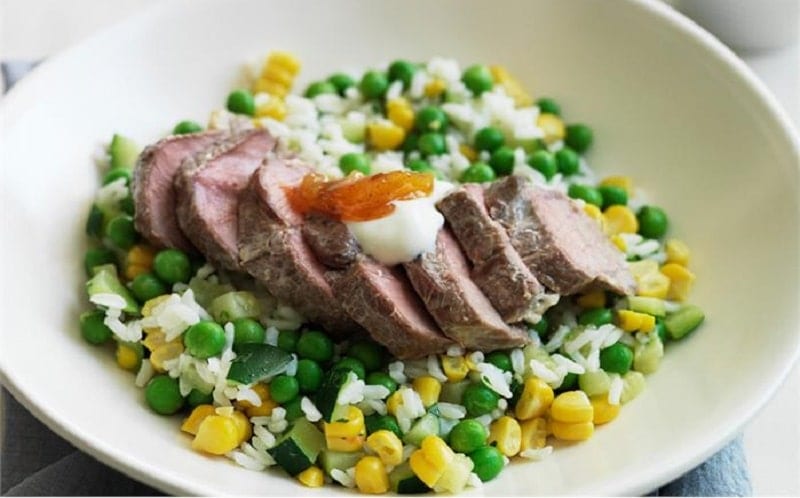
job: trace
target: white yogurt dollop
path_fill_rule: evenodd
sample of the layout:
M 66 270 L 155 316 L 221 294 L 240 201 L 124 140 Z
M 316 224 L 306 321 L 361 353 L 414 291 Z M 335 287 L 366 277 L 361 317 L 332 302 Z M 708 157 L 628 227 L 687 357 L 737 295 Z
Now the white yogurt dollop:
M 390 215 L 378 219 L 360 222 L 347 222 L 346 224 L 357 240 L 364 252 L 384 264 L 391 265 L 410 261 L 424 252 L 434 250 L 437 233 L 444 223 L 444 217 L 435 209 L 435 203 L 455 188 L 452 183 L 436 180 L 432 194 L 424 198 L 393 202 L 395 209 Z

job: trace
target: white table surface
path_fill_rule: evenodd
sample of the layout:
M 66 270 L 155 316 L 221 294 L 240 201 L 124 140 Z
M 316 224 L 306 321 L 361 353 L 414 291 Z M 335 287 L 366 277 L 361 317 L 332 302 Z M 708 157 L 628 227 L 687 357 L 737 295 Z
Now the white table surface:
M 99 29 L 122 19 L 153 3 L 157 0 L 0 0 L 0 60 L 43 58 L 79 41 Z M 745 429 L 745 449 L 752 474 L 754 494 L 761 496 L 800 496 L 800 366 L 796 365 L 789 377 L 773 398 Z M 776 51 L 740 55 L 766 84 L 786 110 L 796 126 L 800 127 L 800 40 L 793 45 Z

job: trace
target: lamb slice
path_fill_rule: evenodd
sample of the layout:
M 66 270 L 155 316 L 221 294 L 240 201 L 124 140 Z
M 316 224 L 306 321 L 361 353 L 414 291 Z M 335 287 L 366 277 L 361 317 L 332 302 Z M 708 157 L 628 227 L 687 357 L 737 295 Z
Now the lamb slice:
M 424 253 L 413 261 L 403 265 L 410 281 L 430 313 L 447 336 L 465 348 L 487 351 L 518 346 L 529 341 L 528 334 L 523 330 L 507 325 L 485 296 L 470 278 L 468 263 L 456 240 L 446 227 L 438 233 L 435 250 Z
M 228 269 L 240 270 L 237 241 L 238 221 L 238 197 L 247 186 L 252 175 L 275 145 L 275 139 L 264 130 L 249 130 L 237 133 L 225 140 L 215 144 L 194 156 L 184 160 L 180 171 L 175 178 L 178 223 L 181 229 L 188 239 L 210 260 Z
M 491 217 L 498 221 L 509 234 L 512 244 L 528 267 L 541 283 L 559 294 L 568 295 L 596 288 L 607 289 L 619 294 L 631 294 L 636 287 L 622 253 L 615 248 L 593 220 L 580 209 L 576 203 L 559 191 L 537 187 L 524 178 L 516 176 L 509 176 L 490 185 L 485 193 L 487 207 Z
M 306 217 L 302 227 L 304 238 L 320 261 L 328 267 L 338 269 L 344 269 L 355 262 L 357 256 L 361 251 L 359 244 L 345 224 L 327 216 L 319 214 L 311 214 Z
M 289 226 L 276 216 L 274 199 L 270 197 L 265 201 L 263 194 L 267 191 L 283 196 L 283 190 L 264 185 L 262 181 L 277 182 L 293 175 L 276 167 L 276 176 L 271 179 L 258 174 L 272 161 L 268 159 L 252 177 L 249 186 L 239 197 L 238 224 L 239 259 L 243 269 L 265 285 L 268 291 L 281 301 L 293 307 L 307 318 L 320 325 L 333 335 L 341 338 L 352 333 L 360 333 L 362 328 L 348 316 L 335 296 L 326 278 L 326 269 L 316 258 L 304 240 L 300 226 Z M 287 202 L 284 207 L 290 207 Z
M 527 267 L 511 244 L 509 237 L 504 228 L 490 217 L 484 203 L 483 188 L 476 184 L 467 184 L 443 198 L 437 205 L 473 266 L 471 274 L 472 279 L 500 314 L 505 322 L 514 323 L 522 320 L 537 321 L 542 311 L 539 299 L 544 289 Z
M 198 133 L 169 136 L 145 148 L 139 157 L 134 171 L 133 194 L 136 210 L 134 220 L 136 229 L 151 243 L 158 247 L 169 247 L 191 252 L 195 249 L 181 231 L 175 211 L 176 201 L 173 182 L 183 160 L 194 155 L 227 136 L 225 131 L 207 131 Z
M 373 339 L 382 344 L 394 355 L 402 359 L 418 358 L 433 354 L 444 352 L 454 343 L 442 334 L 402 272 L 398 267 L 388 267 L 361 253 L 346 271 L 334 280 L 333 286 L 334 292 L 350 316 L 367 330 Z
M 261 166 L 253 176 L 258 179 L 253 181 L 251 186 L 257 193 L 264 204 L 266 216 L 283 226 L 299 226 L 303 224 L 304 218 L 302 214 L 294 210 L 287 196 L 286 189 L 299 185 L 305 175 L 315 172 L 310 166 L 296 158 L 271 155 Z

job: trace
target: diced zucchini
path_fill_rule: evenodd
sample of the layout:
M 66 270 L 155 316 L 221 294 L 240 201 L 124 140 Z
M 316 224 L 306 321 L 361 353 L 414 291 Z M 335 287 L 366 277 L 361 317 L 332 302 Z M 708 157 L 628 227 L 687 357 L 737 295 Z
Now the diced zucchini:
M 133 169 L 141 149 L 133 140 L 118 134 L 114 134 L 109 148 L 110 160 L 110 168 L 122 168 Z
M 189 282 L 189 287 L 193 292 L 197 303 L 202 307 L 208 309 L 212 301 L 216 298 L 234 290 L 234 288 L 229 284 L 214 283 L 204 279 L 193 277 Z
M 461 404 L 463 393 L 466 388 L 470 383 L 470 381 L 465 379 L 457 382 L 447 382 L 442 384 L 442 386 L 439 401 L 456 404 Z
M 221 295 L 213 299 L 208 308 L 209 312 L 218 323 L 222 323 L 232 321 L 241 318 L 255 318 L 259 316 L 260 312 L 260 305 L 253 293 L 246 291 L 233 291 Z
M 281 468 L 287 471 L 290 475 L 294 476 L 314 465 L 318 456 L 325 446 L 325 438 L 321 431 L 305 419 L 301 418 L 296 420 L 290 430 L 276 442 L 275 446 L 267 451 Z
M 117 275 L 116 265 L 112 264 L 104 264 L 93 268 L 94 275 L 86 284 L 87 293 L 90 297 L 96 294 L 105 293 L 109 293 L 118 295 L 124 299 L 126 304 L 122 311 L 129 314 L 138 314 L 140 310 L 139 306 L 137 302 L 126 287 L 121 283 Z
M 678 340 L 684 337 L 697 328 L 704 321 L 705 315 L 700 307 L 693 305 L 684 305 L 679 310 L 674 313 L 667 315 L 664 320 L 664 324 L 669 335 L 673 340 Z
M 346 118 L 341 121 L 341 124 L 342 133 L 345 139 L 352 143 L 363 143 L 365 138 L 366 130 L 365 123 L 355 119 Z
M 427 413 L 417 421 L 405 435 L 403 439 L 406 443 L 420 446 L 423 439 L 430 435 L 439 435 L 440 427 L 439 418 L 432 414 Z
M 578 376 L 578 382 L 580 389 L 590 396 L 600 395 L 608 392 L 610 388 L 611 382 L 610 376 L 604 370 L 598 370 L 591 372 L 586 372 Z
M 653 316 L 662 317 L 666 315 L 666 309 L 664 300 L 652 297 L 636 296 L 629 296 L 627 299 L 627 306 L 630 310 L 651 315 Z
M 341 369 L 334 369 L 328 373 L 315 397 L 315 404 L 322 415 L 324 420 L 328 422 L 332 422 L 335 409 L 337 405 L 337 400 L 341 389 L 347 381 L 349 370 Z
M 646 374 L 650 374 L 655 372 L 659 368 L 660 362 L 664 354 L 663 344 L 657 334 L 653 334 L 649 342 L 645 344 L 640 344 L 635 348 L 633 366 L 634 370 Z
M 284 370 L 292 358 L 290 354 L 276 347 L 266 344 L 251 343 L 239 345 L 237 356 L 232 362 L 226 379 L 246 385 L 271 377 Z
M 87 219 L 85 231 L 87 235 L 98 239 L 102 237 L 104 221 L 104 215 L 101 209 L 96 204 L 92 204 L 89 215 Z
M 332 470 L 337 469 L 344 471 L 355 466 L 358 461 L 364 456 L 364 452 L 342 452 L 326 450 L 323 450 L 319 458 L 322 469 L 324 470 L 326 474 L 330 475 Z
M 409 463 L 405 462 L 392 470 L 389 474 L 389 479 L 391 490 L 399 494 L 416 494 L 429 492 L 430 488 L 415 475 L 411 468 Z
M 631 370 L 623 376 L 623 388 L 620 400 L 621 403 L 624 404 L 632 400 L 642 392 L 646 386 L 646 380 L 643 374 L 633 370 Z

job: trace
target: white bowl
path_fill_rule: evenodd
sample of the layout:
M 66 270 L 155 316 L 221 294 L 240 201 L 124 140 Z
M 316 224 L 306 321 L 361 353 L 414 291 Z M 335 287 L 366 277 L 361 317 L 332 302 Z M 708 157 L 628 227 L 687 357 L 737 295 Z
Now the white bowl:
M 179 119 L 205 120 L 208 110 L 222 105 L 244 59 L 276 49 L 290 49 L 304 61 L 303 84 L 339 68 L 360 67 L 400 57 L 419 60 L 438 55 L 505 65 L 537 94 L 556 97 L 569 120 L 589 122 L 597 134 L 590 160 L 598 171 L 631 174 L 671 216 L 673 234 L 685 239 L 693 250 L 693 266 L 699 277 L 693 300 L 705 308 L 708 323 L 683 342 L 670 345 L 661 370 L 648 378 L 648 389 L 586 443 L 560 448 L 545 462 L 516 464 L 482 490 L 488 494 L 642 494 L 696 465 L 731 438 L 776 389 L 798 354 L 798 253 L 798 138 L 772 97 L 735 56 L 707 33 L 660 3 L 627 1 L 441 2 L 294 1 L 252 2 L 166 2 L 44 63 L 2 102 L 3 197 L 2 379 L 15 396 L 58 433 L 106 463 L 165 491 L 183 494 L 292 494 L 309 492 L 278 472 L 254 473 L 192 452 L 175 419 L 160 418 L 147 410 L 131 376 L 115 367 L 110 351 L 94 349 L 81 341 L 76 327 L 78 311 L 86 307 L 81 260 L 84 248 L 83 223 L 97 180 L 89 155 L 116 130 L 145 143 L 165 132 Z

